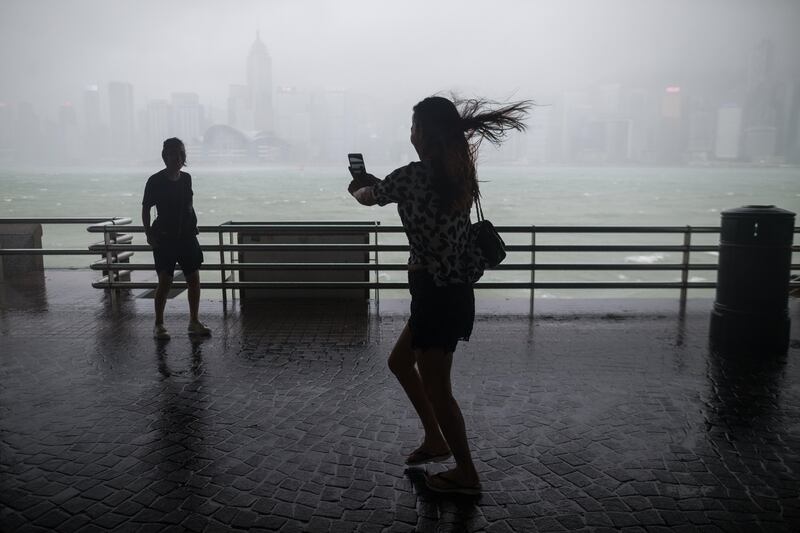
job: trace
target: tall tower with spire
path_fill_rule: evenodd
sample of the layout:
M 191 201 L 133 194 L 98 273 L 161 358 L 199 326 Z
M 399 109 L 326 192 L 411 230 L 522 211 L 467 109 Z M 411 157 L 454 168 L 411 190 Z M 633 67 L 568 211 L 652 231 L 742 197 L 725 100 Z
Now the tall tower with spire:
M 271 59 L 266 46 L 260 39 L 260 32 L 257 31 L 255 41 L 250 49 L 247 60 L 247 92 L 250 108 L 253 114 L 253 121 L 255 129 L 261 131 L 273 131 L 272 84 L 272 66 Z

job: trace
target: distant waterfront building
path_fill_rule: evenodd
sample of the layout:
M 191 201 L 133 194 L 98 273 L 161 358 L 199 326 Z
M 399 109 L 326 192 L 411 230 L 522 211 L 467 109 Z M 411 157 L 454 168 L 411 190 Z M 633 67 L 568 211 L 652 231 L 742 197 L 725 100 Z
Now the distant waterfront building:
M 777 128 L 773 126 L 752 126 L 745 129 L 745 139 L 743 149 L 744 155 L 750 162 L 773 163 L 776 155 L 777 137 Z
M 83 119 L 84 141 L 84 152 L 90 157 L 95 157 L 99 153 L 105 153 L 107 140 L 104 131 L 101 108 L 101 96 L 98 84 L 91 84 L 86 86 L 83 92 Z
M 273 131 L 272 84 L 272 65 L 271 58 L 264 43 L 260 39 L 260 35 L 257 31 L 255 41 L 250 49 L 247 60 L 247 88 L 250 108 L 252 112 L 255 130 L 264 131 Z
M 246 131 L 251 131 L 255 129 L 253 116 L 250 109 L 247 85 L 230 85 L 227 110 L 228 116 L 228 125 L 239 130 Z
M 784 153 L 787 163 L 800 164 L 800 82 L 795 82 L 790 85 L 787 97 L 786 115 L 784 139 Z
M 144 153 L 150 153 L 154 150 L 161 147 L 161 143 L 167 138 L 173 136 L 171 124 L 172 122 L 172 110 L 169 102 L 164 99 L 159 99 L 148 102 L 145 111 L 144 135 L 147 148 Z
M 749 56 L 747 90 L 743 119 L 744 125 L 744 137 L 742 145 L 744 159 L 752 161 L 768 161 L 773 159 L 777 152 L 778 142 L 778 116 L 779 104 L 777 100 L 777 87 L 773 75 L 774 47 L 770 40 L 765 39 L 758 43 Z
M 0 160 L 6 160 L 10 158 L 12 150 L 13 130 L 12 112 L 11 107 L 8 103 L 0 100 Z
M 631 143 L 632 122 L 629 115 L 624 112 L 625 89 L 619 84 L 606 84 L 598 87 L 594 94 L 595 99 L 594 112 L 597 131 L 600 140 L 599 149 L 599 162 L 620 164 L 629 162 L 632 154 Z
M 697 161 L 705 161 L 712 158 L 714 149 L 714 139 L 716 124 L 716 115 L 703 98 L 692 98 L 689 105 L 688 140 L 688 151 L 690 160 Z
M 217 163 L 240 163 L 248 160 L 251 155 L 251 149 L 252 139 L 245 133 L 231 126 L 225 125 L 214 125 L 206 130 L 203 137 L 203 151 L 204 155 L 209 161 Z
M 717 159 L 724 160 L 737 160 L 740 156 L 740 149 L 742 133 L 742 125 L 743 113 L 740 106 L 733 104 L 728 104 L 720 107 L 717 112 L 715 143 L 714 154 Z
M 524 136 L 520 135 L 516 136 L 525 141 L 525 148 L 524 161 L 530 164 L 546 164 L 551 162 L 553 157 L 551 143 L 553 108 L 549 106 L 535 107 L 528 124 L 529 126 Z
M 17 105 L 17 111 L 14 123 L 15 157 L 21 161 L 37 161 L 41 159 L 41 148 L 42 132 L 40 120 L 34 109 L 33 105 L 29 102 L 19 102 Z
M 583 91 L 571 91 L 563 94 L 560 104 L 559 131 L 559 143 L 561 150 L 562 160 L 566 162 L 586 162 L 587 149 L 592 143 L 589 138 L 591 135 L 586 124 L 590 119 L 591 108 L 589 92 Z
M 122 82 L 109 82 L 108 87 L 109 109 L 109 121 L 110 153 L 117 157 L 127 158 L 133 153 L 134 145 L 134 119 L 133 88 L 130 83 Z
M 254 164 L 274 162 L 284 157 L 287 145 L 272 134 L 267 132 L 244 132 L 230 126 L 218 124 L 210 127 L 204 132 L 202 146 L 197 147 L 197 158 L 212 164 Z
M 315 156 L 315 160 L 330 162 L 340 160 L 343 154 L 348 153 L 348 147 L 352 145 L 354 134 L 353 114 L 348 111 L 350 102 L 346 91 L 338 89 L 330 89 L 317 92 L 314 96 L 312 105 L 313 121 L 314 127 L 312 133 L 312 137 L 319 151 Z
M 310 146 L 312 134 L 312 124 L 311 95 L 294 87 L 278 87 L 275 93 L 275 131 L 277 136 L 287 142 L 289 146 L 287 156 L 290 160 L 301 161 L 308 160 L 310 153 Z
M 593 93 L 593 110 L 605 118 L 612 117 L 619 117 L 622 111 L 623 95 L 623 87 L 619 84 L 605 84 L 599 86 Z
M 186 145 L 195 144 L 199 142 L 203 129 L 204 115 L 202 107 L 199 102 L 199 96 L 195 93 L 173 93 L 171 96 L 171 109 L 172 113 L 171 136 L 176 136 L 182 139 Z
M 673 85 L 665 88 L 661 99 L 661 111 L 657 142 L 660 162 L 667 164 L 675 164 L 684 162 L 686 149 L 686 127 L 685 120 L 686 108 L 684 90 L 681 86 Z
M 55 148 L 61 160 L 72 162 L 78 160 L 80 153 L 79 135 L 77 115 L 76 111 L 71 102 L 66 102 L 59 107 L 58 124 L 57 134 L 59 139 Z
M 638 88 L 630 91 L 627 103 L 626 114 L 631 119 L 631 124 L 629 136 L 630 150 L 630 158 L 632 162 L 643 163 L 652 163 L 655 158 L 655 145 L 657 117 L 657 107 L 656 98 L 653 92 Z

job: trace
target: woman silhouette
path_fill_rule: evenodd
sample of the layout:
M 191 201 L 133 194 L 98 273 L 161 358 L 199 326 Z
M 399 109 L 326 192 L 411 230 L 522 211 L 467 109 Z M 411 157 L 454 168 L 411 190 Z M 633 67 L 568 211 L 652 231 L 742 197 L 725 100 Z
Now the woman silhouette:
M 200 292 L 199 268 L 203 261 L 203 254 L 197 239 L 197 219 L 193 206 L 193 195 L 191 175 L 181 170 L 186 165 L 186 152 L 183 142 L 177 138 L 169 138 L 163 142 L 162 157 L 166 168 L 151 176 L 146 183 L 142 204 L 142 218 L 148 242 L 152 247 L 158 283 L 154 299 L 155 314 L 154 339 L 169 340 L 170 335 L 164 324 L 163 316 L 167 298 L 173 279 L 176 262 L 180 265 L 187 283 L 190 318 L 188 329 L 190 335 L 209 336 L 212 330 L 200 322 L 198 315 Z M 154 205 L 157 210 L 157 217 L 151 226 L 150 210 Z
M 528 100 L 499 107 L 484 100 L 459 101 L 461 111 L 447 98 L 435 96 L 422 100 L 413 109 L 410 140 L 421 160 L 396 169 L 382 181 L 370 174 L 354 173 L 348 191 L 363 205 L 395 203 L 410 245 L 408 275 L 411 297 L 411 315 L 389 357 L 388 366 L 398 379 L 420 418 L 424 429 L 423 442 L 407 457 L 406 464 L 413 465 L 444 461 L 454 456 L 456 468 L 426 478 L 427 486 L 433 491 L 474 495 L 481 491 L 480 479 L 472 460 L 461 410 L 452 394 L 451 371 L 454 351 L 459 340 L 468 340 L 472 331 L 474 316 L 474 269 L 470 259 L 470 210 L 479 193 L 475 164 L 476 149 L 484 138 L 498 145 L 509 130 L 525 130 L 523 121 L 531 104 Z

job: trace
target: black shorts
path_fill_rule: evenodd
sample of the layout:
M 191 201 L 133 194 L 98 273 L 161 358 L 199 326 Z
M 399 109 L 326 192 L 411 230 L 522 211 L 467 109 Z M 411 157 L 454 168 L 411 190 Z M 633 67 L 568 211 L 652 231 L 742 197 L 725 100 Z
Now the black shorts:
M 195 236 L 189 238 L 172 241 L 166 241 L 153 248 L 153 253 L 156 273 L 160 274 L 167 273 L 173 278 L 176 262 L 180 265 L 181 269 L 186 277 L 198 271 L 200 266 L 203 262 L 203 254 L 197 239 Z
M 474 291 L 471 284 L 457 284 L 445 286 L 436 286 L 431 275 L 426 270 L 409 271 L 408 277 L 411 296 L 411 313 L 409 324 L 412 335 L 412 348 L 422 350 L 436 348 L 450 353 L 454 352 L 459 340 L 469 340 L 472 331 L 475 311 L 474 304 Z

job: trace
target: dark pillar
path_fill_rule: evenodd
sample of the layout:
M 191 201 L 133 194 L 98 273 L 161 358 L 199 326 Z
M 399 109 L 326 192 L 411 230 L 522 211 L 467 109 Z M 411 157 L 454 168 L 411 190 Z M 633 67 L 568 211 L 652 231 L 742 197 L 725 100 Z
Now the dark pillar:
M 718 278 L 714 308 L 711 315 L 710 337 L 712 349 L 726 353 L 785 353 L 788 348 L 790 320 L 788 310 L 788 300 L 795 213 L 771 206 L 747 206 L 722 212 Z

